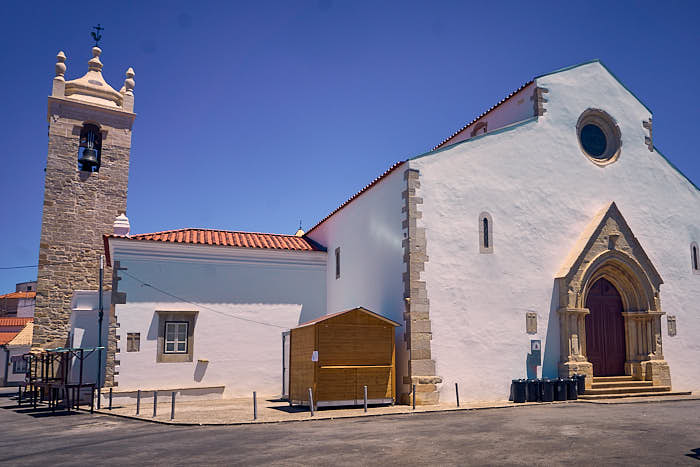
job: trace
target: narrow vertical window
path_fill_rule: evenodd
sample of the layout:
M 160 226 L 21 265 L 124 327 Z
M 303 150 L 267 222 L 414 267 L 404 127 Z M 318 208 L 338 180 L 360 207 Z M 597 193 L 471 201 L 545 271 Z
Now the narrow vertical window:
M 335 267 L 336 279 L 340 279 L 340 247 L 335 248 Z
M 483 212 L 479 214 L 478 228 L 479 230 L 479 252 L 483 254 L 488 254 L 493 253 L 493 235 L 494 229 L 492 216 L 487 212 Z
M 484 217 L 483 220 L 483 243 L 485 248 L 489 248 L 489 237 L 488 222 L 488 218 Z
M 698 253 L 698 247 L 697 243 L 693 242 L 691 245 L 691 261 L 692 269 L 695 274 L 700 274 L 699 262 Z

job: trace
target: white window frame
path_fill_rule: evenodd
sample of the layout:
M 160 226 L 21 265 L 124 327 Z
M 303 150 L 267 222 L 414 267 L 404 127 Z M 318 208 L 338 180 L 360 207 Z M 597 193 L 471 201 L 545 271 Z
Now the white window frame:
M 20 359 L 16 359 L 12 360 L 12 373 L 15 374 L 25 374 L 27 371 L 27 364 L 26 359 L 22 358 Z M 21 364 L 23 367 L 22 371 L 17 371 L 17 367 Z
M 163 354 L 188 354 L 188 340 L 189 322 L 185 321 L 165 321 L 165 329 L 163 343 L 164 341 Z M 176 326 L 175 339 L 173 340 L 168 340 L 168 328 L 171 326 Z M 184 326 L 184 339 L 178 339 L 180 326 Z M 178 350 L 178 345 L 184 343 L 184 350 Z M 173 344 L 173 350 L 168 350 L 168 344 Z

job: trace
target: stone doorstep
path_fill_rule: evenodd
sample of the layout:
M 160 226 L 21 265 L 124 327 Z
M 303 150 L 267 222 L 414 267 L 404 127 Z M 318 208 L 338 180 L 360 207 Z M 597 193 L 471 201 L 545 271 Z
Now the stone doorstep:
M 671 392 L 671 386 L 624 386 L 625 387 L 602 388 L 604 389 L 598 388 L 586 389 L 583 395 L 605 395 L 635 393 L 644 393 L 655 392 L 653 393 Z
M 599 382 L 613 382 L 632 381 L 636 381 L 636 379 L 632 376 L 609 376 L 605 377 L 593 377 L 592 383 Z
M 578 398 L 584 401 L 593 401 L 609 399 L 639 398 L 643 397 L 650 398 L 658 397 L 666 399 L 672 396 L 685 396 L 692 395 L 692 392 L 688 391 L 682 392 L 673 392 L 669 391 L 663 392 L 650 392 L 628 393 L 606 394 L 596 394 L 598 395 L 588 394 L 589 390 L 587 390 L 585 394 L 579 395 Z M 669 401 L 674 399 L 668 399 Z
M 605 382 L 592 382 L 592 389 L 618 388 L 627 387 L 653 386 L 653 381 L 638 381 Z

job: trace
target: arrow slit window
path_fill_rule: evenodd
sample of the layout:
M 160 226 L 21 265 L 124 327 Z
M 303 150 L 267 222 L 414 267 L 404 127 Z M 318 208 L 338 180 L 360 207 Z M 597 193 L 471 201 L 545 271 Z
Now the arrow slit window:
M 485 254 L 493 253 L 493 221 L 491 215 L 487 212 L 482 212 L 479 216 L 479 249 L 480 253 Z

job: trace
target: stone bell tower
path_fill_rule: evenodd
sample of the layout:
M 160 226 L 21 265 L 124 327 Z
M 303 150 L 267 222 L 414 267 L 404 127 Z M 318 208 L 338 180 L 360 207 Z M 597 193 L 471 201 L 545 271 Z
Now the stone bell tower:
M 46 348 L 65 345 L 68 334 L 73 290 L 98 290 L 100 256 L 103 252 L 103 234 L 110 233 L 115 217 L 126 212 L 128 177 L 132 127 L 134 119 L 134 71 L 130 67 L 126 72 L 126 78 L 120 92 L 113 89 L 102 77 L 101 49 L 94 46 L 86 75 L 74 80 L 65 81 L 66 57 L 62 51 L 58 53 L 52 93 L 48 98 L 48 153 L 46 169 L 34 328 L 34 345 Z M 105 268 L 105 290 L 111 283 L 110 270 Z

